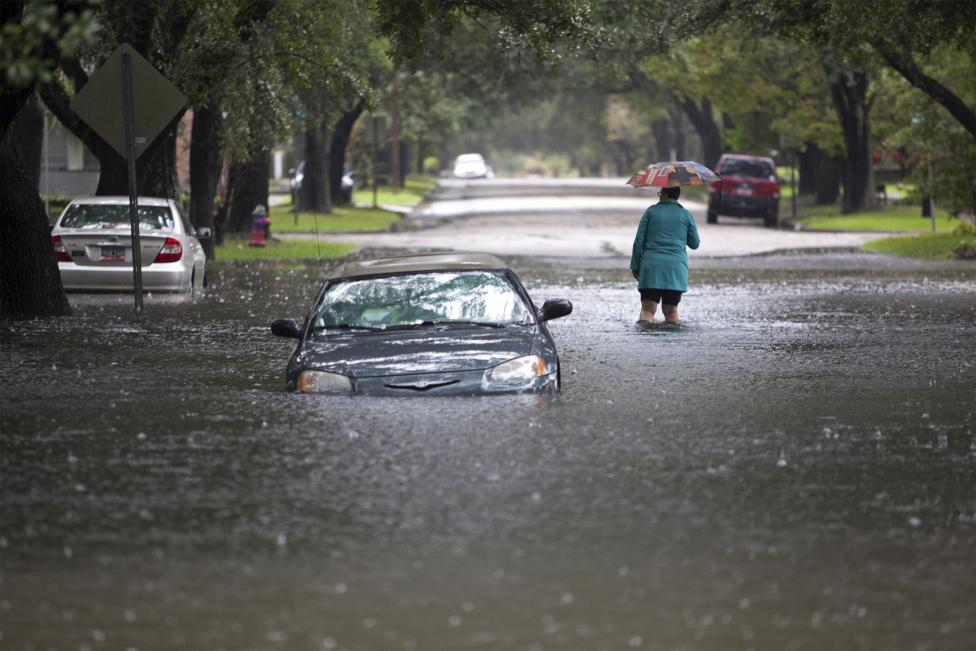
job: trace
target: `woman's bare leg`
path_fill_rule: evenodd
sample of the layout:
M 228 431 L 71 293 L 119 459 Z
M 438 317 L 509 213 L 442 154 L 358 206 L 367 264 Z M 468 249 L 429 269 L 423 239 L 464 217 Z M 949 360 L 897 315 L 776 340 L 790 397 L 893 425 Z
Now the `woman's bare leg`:
M 679 322 L 678 317 L 678 305 L 670 305 L 662 303 L 662 309 L 666 322 L 675 324 Z
M 657 308 L 657 302 L 650 300 L 641 300 L 641 308 L 639 320 L 645 320 L 653 323 L 655 320 L 655 316 Z

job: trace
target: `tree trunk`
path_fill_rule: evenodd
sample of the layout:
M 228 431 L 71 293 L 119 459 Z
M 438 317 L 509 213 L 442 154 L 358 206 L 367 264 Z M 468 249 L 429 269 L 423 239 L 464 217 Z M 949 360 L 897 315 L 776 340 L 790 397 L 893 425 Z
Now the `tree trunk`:
M 832 99 L 842 130 L 845 147 L 845 153 L 842 176 L 844 191 L 842 214 L 848 214 L 860 211 L 873 202 L 873 192 L 869 192 L 871 173 L 869 105 L 867 94 L 869 81 L 866 72 L 859 70 L 845 70 L 832 75 L 830 86 Z
M 325 147 L 328 140 L 327 129 L 318 124 L 309 124 L 305 132 L 305 149 L 304 170 L 301 191 L 301 205 L 303 210 L 324 213 L 331 213 L 332 209 L 329 188 L 329 157 Z
M 665 118 L 653 120 L 650 125 L 651 130 L 654 137 L 656 148 L 653 161 L 648 160 L 648 163 L 658 161 L 664 161 L 668 160 L 673 145 L 670 128 L 670 121 Z
M 48 218 L 38 193 L 36 176 L 27 171 L 21 153 L 29 147 L 22 141 L 25 132 L 11 128 L 34 93 L 36 83 L 23 88 L 15 88 L 0 84 L 0 320 L 69 315 L 71 310 L 64 292 L 51 240 Z M 0 2 L 0 27 L 20 24 L 24 3 L 18 0 Z
M 184 111 L 179 114 L 149 146 L 136 161 L 137 189 L 139 196 L 173 198 L 178 198 L 178 178 L 176 168 L 176 154 L 177 130 Z M 128 195 L 128 167 L 124 157 L 106 145 L 91 152 L 99 159 L 100 167 L 99 181 L 95 194 L 99 196 L 116 195 Z
M 48 218 L 38 193 L 36 180 L 26 170 L 19 154 L 24 145 L 18 141 L 18 133 L 12 129 L 7 138 L 0 139 L 0 222 L 0 319 L 30 318 L 68 315 L 71 311 L 60 278 L 57 262 L 52 245 Z
M 210 106 L 204 106 L 194 112 L 191 133 L 190 156 L 190 203 L 189 218 L 193 226 L 214 229 L 214 200 L 221 170 L 222 160 L 220 145 L 220 136 L 222 119 L 219 111 Z M 213 237 L 200 240 L 208 259 L 214 259 L 215 239 Z
M 353 109 L 345 113 L 335 126 L 332 135 L 329 151 L 329 177 L 330 195 L 336 204 L 346 203 L 341 190 L 341 180 L 344 173 L 346 152 L 347 147 L 353 127 L 364 109 L 364 103 L 359 101 Z
M 816 147 L 813 160 L 814 190 L 816 205 L 831 205 L 837 202 L 840 191 L 843 160 L 837 156 L 832 156 Z
M 27 175 L 33 188 L 37 190 L 40 179 L 42 152 L 44 133 L 44 118 L 43 113 L 36 98 L 32 96 L 24 106 L 15 119 L 11 127 L 12 136 L 11 145 L 18 148 L 17 159 L 22 161 L 24 171 Z
M 252 222 L 252 213 L 259 204 L 268 209 L 268 173 L 271 155 L 269 149 L 262 149 L 247 160 L 231 162 L 227 192 L 225 221 L 221 225 L 221 233 L 245 233 L 250 231 Z
M 702 99 L 700 106 L 693 100 L 676 95 L 672 95 L 675 101 L 683 110 L 693 125 L 701 140 L 704 150 L 704 164 L 710 168 L 714 168 L 723 151 L 723 140 L 721 130 L 714 118 L 711 102 L 707 97 Z
M 810 195 L 815 193 L 816 189 L 815 164 L 816 160 L 816 153 L 818 146 L 812 142 L 807 142 L 803 148 L 797 153 L 799 180 L 797 191 L 798 195 Z
M 687 137 L 683 113 L 677 105 L 674 105 L 668 110 L 671 115 L 672 125 L 674 157 L 675 160 L 686 160 L 687 156 Z M 669 150 L 662 159 L 662 161 L 670 160 L 671 156 Z

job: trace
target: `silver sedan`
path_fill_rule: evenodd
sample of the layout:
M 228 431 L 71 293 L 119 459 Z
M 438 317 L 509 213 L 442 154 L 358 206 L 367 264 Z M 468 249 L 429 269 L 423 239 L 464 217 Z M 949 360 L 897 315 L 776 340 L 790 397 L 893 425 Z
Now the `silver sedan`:
M 133 291 L 133 261 L 128 196 L 77 197 L 63 211 L 52 230 L 52 241 L 57 255 L 62 282 L 66 291 Z M 186 292 L 203 287 L 206 273 L 206 255 L 197 237 L 210 237 L 209 229 L 194 230 L 173 199 L 139 197 L 138 203 L 143 290 L 151 292 Z

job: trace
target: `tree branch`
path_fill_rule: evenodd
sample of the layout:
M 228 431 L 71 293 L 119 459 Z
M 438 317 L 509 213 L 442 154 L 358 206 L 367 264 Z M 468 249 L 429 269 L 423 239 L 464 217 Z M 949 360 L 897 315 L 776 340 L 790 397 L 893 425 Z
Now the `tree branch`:
M 77 58 L 73 57 L 69 58 L 65 57 L 61 59 L 61 66 L 63 71 L 72 82 L 74 86 L 75 93 L 81 90 L 84 86 L 89 81 L 89 77 L 82 67 Z
M 895 49 L 883 43 L 875 43 L 874 46 L 889 65 L 900 74 L 911 84 L 931 97 L 945 108 L 971 135 L 976 136 L 976 113 L 960 98 L 937 80 L 925 74 L 917 64 L 908 56 L 903 55 Z
M 39 86 L 39 93 L 47 108 L 51 111 L 61 124 L 80 140 L 96 157 L 100 157 L 102 151 L 110 146 L 73 111 L 70 107 L 70 99 L 60 83 L 53 81 Z

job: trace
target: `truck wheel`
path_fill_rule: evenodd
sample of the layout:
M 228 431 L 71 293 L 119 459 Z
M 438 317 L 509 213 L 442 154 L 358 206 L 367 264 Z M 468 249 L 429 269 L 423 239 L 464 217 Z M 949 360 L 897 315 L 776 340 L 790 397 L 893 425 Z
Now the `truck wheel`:
M 774 228 L 778 226 L 779 222 L 779 218 L 778 213 L 768 213 L 764 218 L 764 223 L 765 227 L 770 228 Z
M 718 213 L 708 208 L 707 215 L 707 224 L 714 224 L 718 223 Z

